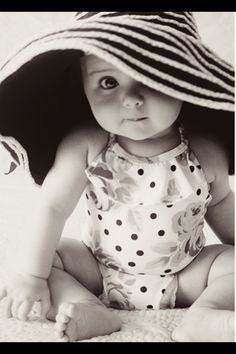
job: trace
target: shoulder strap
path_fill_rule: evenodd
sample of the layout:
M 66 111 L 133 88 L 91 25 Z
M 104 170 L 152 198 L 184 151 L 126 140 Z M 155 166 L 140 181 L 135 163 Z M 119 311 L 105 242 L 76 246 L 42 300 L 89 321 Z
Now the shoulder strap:
M 181 141 L 181 143 L 186 143 L 184 144 L 189 145 L 188 139 L 186 135 L 186 133 L 182 125 L 179 125 L 179 130 Z
M 116 135 L 112 133 L 109 133 L 109 136 L 108 145 L 113 145 L 116 141 Z

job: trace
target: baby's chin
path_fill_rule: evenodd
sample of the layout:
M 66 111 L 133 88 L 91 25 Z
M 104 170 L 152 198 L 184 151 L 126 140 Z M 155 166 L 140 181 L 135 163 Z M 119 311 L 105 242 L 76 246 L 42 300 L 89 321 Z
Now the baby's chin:
M 149 135 L 139 134 L 141 135 L 134 134 L 130 134 L 128 135 L 121 135 L 125 138 L 130 139 L 128 140 L 139 141 L 144 141 L 152 138 L 153 137 Z
M 146 130 L 130 129 L 132 130 L 127 131 L 129 130 L 124 131 L 124 135 L 123 133 L 122 136 L 135 141 L 141 141 L 150 139 L 154 138 L 159 134 L 149 130 L 144 131 Z

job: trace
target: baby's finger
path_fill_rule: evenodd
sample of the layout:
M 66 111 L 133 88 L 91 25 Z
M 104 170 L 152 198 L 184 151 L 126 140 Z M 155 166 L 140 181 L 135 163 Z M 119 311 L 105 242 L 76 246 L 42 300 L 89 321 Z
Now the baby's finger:
M 18 310 L 18 318 L 23 321 L 26 321 L 28 318 L 29 313 L 30 313 L 34 303 L 35 302 L 25 301 L 23 302 L 22 302 Z
M 5 314 L 6 318 L 8 318 L 12 317 L 11 306 L 12 308 L 12 299 L 9 297 L 7 297 L 5 301 Z
M 5 287 L 1 287 L 0 290 L 0 301 L 7 296 L 7 292 Z
M 41 317 L 42 319 L 46 319 L 46 317 L 51 307 L 51 303 L 49 298 L 42 300 L 41 303 Z

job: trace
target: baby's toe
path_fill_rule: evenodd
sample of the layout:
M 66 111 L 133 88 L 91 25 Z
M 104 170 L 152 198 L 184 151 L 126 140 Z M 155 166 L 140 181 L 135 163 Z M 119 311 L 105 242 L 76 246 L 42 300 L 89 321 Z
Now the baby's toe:
M 56 327 L 54 330 L 55 336 L 59 339 L 63 338 L 65 334 L 64 331 L 57 330 Z
M 64 331 L 59 331 L 55 330 L 55 335 L 57 339 L 61 342 L 68 342 L 69 340 L 68 336 L 66 335 Z
M 59 341 L 62 342 L 69 342 L 69 339 L 67 335 L 62 336 L 64 337 L 59 338 Z
M 66 329 L 67 325 L 66 323 L 60 322 L 56 322 L 55 327 L 54 325 L 54 329 L 58 332 L 63 331 Z
M 66 315 L 62 313 L 58 313 L 56 316 L 56 322 L 59 323 L 65 324 L 69 322 L 70 320 L 70 318 Z
M 75 314 L 76 309 L 75 304 L 71 303 L 64 303 L 60 306 L 59 311 L 60 312 L 58 313 L 63 314 L 71 318 L 73 318 Z

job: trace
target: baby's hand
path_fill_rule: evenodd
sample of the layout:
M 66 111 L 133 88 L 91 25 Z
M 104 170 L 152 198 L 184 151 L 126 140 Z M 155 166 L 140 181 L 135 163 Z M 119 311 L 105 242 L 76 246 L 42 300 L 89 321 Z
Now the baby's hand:
M 2 288 L 0 292 L 0 301 L 5 297 L 6 307 L 6 317 L 13 317 L 22 320 L 27 320 L 29 314 L 35 302 L 40 301 L 41 305 L 41 317 L 45 319 L 51 305 L 50 300 L 50 295 L 46 279 L 36 277 L 29 274 L 23 273 L 21 274 L 17 274 L 10 278 L 6 287 Z

